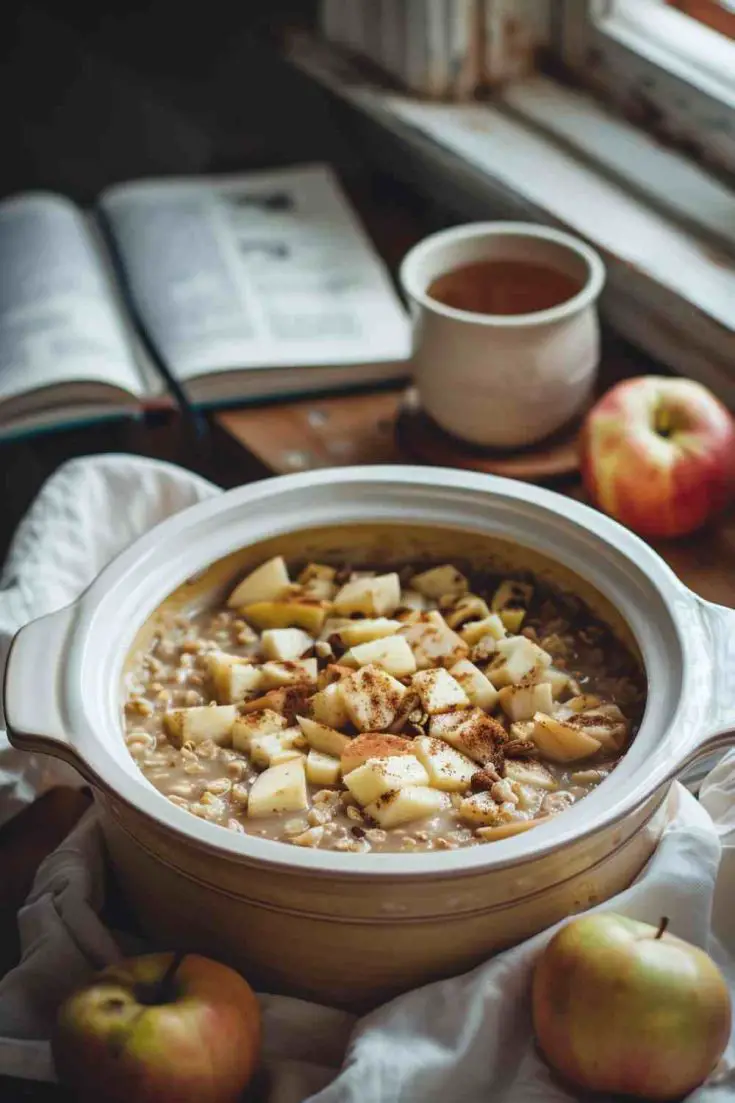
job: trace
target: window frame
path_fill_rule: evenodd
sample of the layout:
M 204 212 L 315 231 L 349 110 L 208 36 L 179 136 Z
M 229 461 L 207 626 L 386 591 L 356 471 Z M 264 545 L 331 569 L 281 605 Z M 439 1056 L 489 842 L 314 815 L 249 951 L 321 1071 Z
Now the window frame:
M 557 16 L 552 53 L 568 73 L 613 104 L 629 119 L 698 161 L 735 177 L 735 42 L 662 2 L 635 0 L 562 0 Z

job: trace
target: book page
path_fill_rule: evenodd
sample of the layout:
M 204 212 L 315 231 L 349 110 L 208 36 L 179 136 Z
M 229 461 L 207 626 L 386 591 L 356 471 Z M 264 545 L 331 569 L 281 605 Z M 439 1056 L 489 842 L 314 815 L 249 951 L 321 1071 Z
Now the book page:
M 225 370 L 276 366 L 343 365 L 405 360 L 409 354 L 410 337 L 407 318 L 385 269 L 328 169 L 321 165 L 245 176 L 134 183 L 109 190 L 102 199 L 142 317 L 172 371 L 182 380 Z
M 120 320 L 112 302 L 104 272 L 86 228 L 84 215 L 68 199 L 43 192 L 14 197 L 0 204 L 0 401 L 55 384 L 92 382 L 108 384 L 136 395 L 141 391 L 142 382 Z

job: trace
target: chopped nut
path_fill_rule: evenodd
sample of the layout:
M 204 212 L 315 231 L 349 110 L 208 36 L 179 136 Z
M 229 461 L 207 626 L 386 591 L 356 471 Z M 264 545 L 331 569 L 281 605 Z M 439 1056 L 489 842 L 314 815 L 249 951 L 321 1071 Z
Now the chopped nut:
M 493 786 L 501 780 L 500 776 L 494 768 L 490 766 L 478 771 L 472 776 L 470 784 L 473 792 L 482 792 L 484 791 L 491 792 Z
M 324 826 L 331 818 L 331 810 L 324 804 L 317 807 L 313 807 L 307 814 L 307 821 L 312 826 Z
M 291 842 L 295 845 L 306 847 L 318 847 L 324 835 L 324 828 L 321 826 L 313 826 L 302 833 L 291 838 Z

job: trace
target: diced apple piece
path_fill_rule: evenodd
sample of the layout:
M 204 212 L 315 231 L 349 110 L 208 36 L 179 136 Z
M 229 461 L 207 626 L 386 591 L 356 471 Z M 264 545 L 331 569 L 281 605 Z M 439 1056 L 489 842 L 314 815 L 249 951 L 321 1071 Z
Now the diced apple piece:
M 593 755 L 600 750 L 601 742 L 562 721 L 539 712 L 534 717 L 534 728 L 531 737 L 542 756 L 552 761 L 562 763 L 575 762 Z
M 397 573 L 391 573 L 368 578 L 358 578 L 348 582 L 337 593 L 333 602 L 333 610 L 339 614 L 347 614 L 360 613 L 368 617 L 390 616 L 398 606 L 400 599 L 400 582 Z
M 221 652 L 214 652 L 207 657 L 207 663 L 212 681 L 216 698 L 221 703 L 238 703 L 244 700 L 251 694 L 259 691 L 262 687 L 262 675 L 259 667 L 252 664 L 249 660 Z
M 528 820 L 518 820 L 499 825 L 482 827 L 478 828 L 476 832 L 477 836 L 488 842 L 497 841 L 523 833 L 543 823 L 544 819 L 532 819 Z
M 425 611 L 430 607 L 430 600 L 424 595 L 413 589 L 409 588 L 401 591 L 400 603 L 399 608 L 402 610 L 411 610 L 420 612 Z
M 334 597 L 338 588 L 334 580 L 336 573 L 336 568 L 319 564 L 310 564 L 299 574 L 298 583 L 301 587 L 303 596 L 319 600 L 331 601 Z
M 320 631 L 319 636 L 320 641 L 326 641 L 332 636 L 338 634 L 343 627 L 360 622 L 356 622 L 347 617 L 338 617 L 328 616 L 325 620 Z
M 621 750 L 627 739 L 629 731 L 627 720 L 617 705 L 613 704 L 598 705 L 568 720 L 568 724 L 582 731 L 587 735 L 599 741 L 604 751 L 608 753 L 616 753 Z
M 171 710 L 165 713 L 163 719 L 165 728 L 170 741 L 179 747 L 189 742 L 196 744 L 209 740 L 218 745 L 225 746 L 231 743 L 233 726 L 237 717 L 237 708 L 233 705 L 206 705 L 196 707 Z
M 266 767 L 277 764 L 276 760 L 285 761 L 291 758 L 299 757 L 304 741 L 300 728 L 295 727 L 255 737 L 250 739 L 249 754 L 255 766 Z
M 249 819 L 291 812 L 305 811 L 309 807 L 304 760 L 300 757 L 269 768 L 257 777 L 250 790 L 247 810 Z
M 325 564 L 309 563 L 299 574 L 297 581 L 302 586 L 307 584 L 315 579 L 330 581 L 334 581 L 337 571 L 335 567 Z
M 261 668 L 264 685 L 266 689 L 305 684 L 315 686 L 318 670 L 316 658 L 279 662 L 273 661 L 265 662 Z
M 334 729 L 310 718 L 299 716 L 297 720 L 301 730 L 311 748 L 327 756 L 334 756 L 339 757 L 345 751 L 352 741 L 349 737 Z
M 280 597 L 289 586 L 290 582 L 287 568 L 283 558 L 279 556 L 264 563 L 249 574 L 237 585 L 230 595 L 227 602 L 229 607 L 238 609 L 256 602 L 271 602 Z
M 314 642 L 311 636 L 301 628 L 283 628 L 281 629 L 268 629 L 263 632 L 261 638 L 261 644 L 263 653 L 267 659 L 278 661 L 290 661 L 300 659 L 304 653 L 314 646 Z
M 534 788 L 551 792 L 556 790 L 559 786 L 552 773 L 540 763 L 532 762 L 524 762 L 508 759 L 505 764 L 505 778 L 524 786 L 530 786 Z
M 232 741 L 234 748 L 242 752 L 248 752 L 252 739 L 279 732 L 287 728 L 287 722 L 284 716 L 272 710 L 262 709 L 236 718 L 232 730 Z
M 323 753 L 312 748 L 309 752 L 306 761 L 306 776 L 310 784 L 321 786 L 332 786 L 337 784 L 341 775 L 341 768 L 340 759 Z
M 387 618 L 378 618 L 349 621 L 343 626 L 337 630 L 337 634 L 344 646 L 351 647 L 392 636 L 401 628 L 401 622 Z
M 468 655 L 469 648 L 466 642 L 449 627 L 440 613 L 435 611 L 420 615 L 420 620 L 405 625 L 400 631 L 401 636 L 405 637 L 413 651 L 419 671 L 440 666 L 449 667 Z
M 533 597 L 534 589 L 533 585 L 513 580 L 504 580 L 495 592 L 491 602 L 492 610 L 499 613 L 509 609 L 519 609 L 526 610 Z
M 490 610 L 485 601 L 476 594 L 467 594 L 459 599 L 450 612 L 445 612 L 445 619 L 451 628 L 458 629 L 462 624 L 483 619 L 490 616 Z
M 500 614 L 499 614 L 504 626 L 509 633 L 513 635 L 520 633 L 526 614 L 525 609 L 516 608 L 504 609 Z
M 553 667 L 548 667 L 540 677 L 541 681 L 546 682 L 550 685 L 553 699 L 557 700 L 570 688 L 570 679 L 568 674 Z
M 374 758 L 392 758 L 403 755 L 412 755 L 414 751 L 413 741 L 395 735 L 380 733 L 365 733 L 349 741 L 341 756 L 342 773 L 345 777 L 352 771 L 363 765 L 367 761 Z
M 451 807 L 449 795 L 425 786 L 410 786 L 391 793 L 387 793 L 366 807 L 365 812 L 384 829 L 389 829 L 405 823 L 435 815 Z
M 431 716 L 442 713 L 470 708 L 470 700 L 462 687 L 445 668 L 435 668 L 435 669 L 422 671 L 414 675 L 412 682 L 412 688 L 418 693 L 423 709 Z
M 458 810 L 459 816 L 465 821 L 474 825 L 487 826 L 494 826 L 509 822 L 510 816 L 501 810 L 497 802 L 492 798 L 488 792 L 481 792 L 465 797 L 462 801 Z
M 411 580 L 411 588 L 432 599 L 437 600 L 443 597 L 459 597 L 468 591 L 469 585 L 467 579 L 454 566 L 448 564 L 432 568 L 415 576 Z
M 462 660 L 450 669 L 450 673 L 461 686 L 472 705 L 489 712 L 495 707 L 498 697 L 498 692 L 483 672 L 474 664 L 468 660 Z
M 318 635 L 326 618 L 328 607 L 327 603 L 305 599 L 294 599 L 287 601 L 265 601 L 247 605 L 241 609 L 242 616 L 258 629 L 269 629 L 299 627 L 314 636 Z
M 375 665 L 367 665 L 337 684 L 351 723 L 361 732 L 374 732 L 386 730 L 393 722 L 405 694 L 405 687 L 390 675 Z
M 549 683 L 545 683 L 518 686 L 514 685 L 507 686 L 500 690 L 498 697 L 501 706 L 506 715 L 513 721 L 523 721 L 532 719 L 537 712 L 550 713 L 553 706 L 552 690 Z
M 342 657 L 341 662 L 347 664 L 354 662 L 358 668 L 372 664 L 379 667 L 396 678 L 401 678 L 414 673 L 416 669 L 416 661 L 409 645 L 403 636 L 390 636 L 354 646 L 349 652 Z
M 450 746 L 442 739 L 427 737 L 419 737 L 413 740 L 414 753 L 428 773 L 430 783 L 434 788 L 449 792 L 462 792 L 469 788 L 473 774 L 479 769 L 476 763 Z
M 457 750 L 484 766 L 496 764 L 502 757 L 501 747 L 507 738 L 505 730 L 499 722 L 476 708 L 464 713 L 455 714 L 460 718 L 456 726 L 438 723 L 445 717 L 437 717 L 432 720 L 430 730 L 432 737 L 443 739 Z
M 342 728 L 350 722 L 350 715 L 342 694 L 341 682 L 335 682 L 328 685 L 311 698 L 311 710 L 313 718 L 321 724 L 331 728 L 338 729 Z
M 423 786 L 429 784 L 429 776 L 425 768 L 414 755 L 403 755 L 395 757 L 371 758 L 359 767 L 349 772 L 345 780 L 345 784 L 355 799 L 364 806 L 376 800 L 384 794 L 409 786 Z
M 461 638 L 470 646 L 476 646 L 485 636 L 490 636 L 496 640 L 506 639 L 507 633 L 499 614 L 491 614 L 485 618 L 467 623 L 460 631 Z
M 498 641 L 497 647 L 498 655 L 486 671 L 487 676 L 498 689 L 524 681 L 528 682 L 540 680 L 542 674 L 551 664 L 551 656 L 532 641 L 523 636 L 518 636 Z

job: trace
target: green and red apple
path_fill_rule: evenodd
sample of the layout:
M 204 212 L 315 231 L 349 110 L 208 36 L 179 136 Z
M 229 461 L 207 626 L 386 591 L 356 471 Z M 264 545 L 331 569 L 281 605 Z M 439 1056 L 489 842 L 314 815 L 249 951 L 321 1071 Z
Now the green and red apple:
M 535 965 L 532 995 L 534 1028 L 539 1046 L 550 1065 L 572 1083 L 585 1089 L 634 1096 L 653 1101 L 679 1100 L 703 1083 L 714 1070 L 728 1043 L 732 1024 L 731 1000 L 725 980 L 712 959 L 701 950 L 665 932 L 666 920 L 658 928 L 611 913 L 598 913 L 572 921 L 555 935 Z
M 245 980 L 231 968 L 197 955 L 150 954 L 121 962 L 102 971 L 69 997 L 60 1010 L 52 1046 L 59 1081 L 72 1088 L 81 1103 L 220 1103 L 235 1103 L 252 1076 L 259 1058 L 261 1033 L 260 1014 L 256 996 Z
M 687 379 L 647 376 L 624 381 L 608 391 L 589 413 L 583 430 L 581 455 L 583 479 L 591 498 L 603 510 L 644 537 L 681 537 L 700 527 L 729 503 L 735 491 L 735 426 L 731 414 L 715 396 L 699 383 Z

